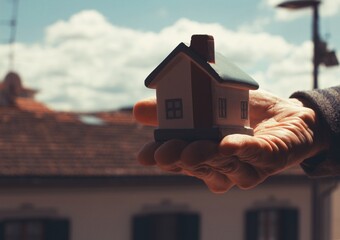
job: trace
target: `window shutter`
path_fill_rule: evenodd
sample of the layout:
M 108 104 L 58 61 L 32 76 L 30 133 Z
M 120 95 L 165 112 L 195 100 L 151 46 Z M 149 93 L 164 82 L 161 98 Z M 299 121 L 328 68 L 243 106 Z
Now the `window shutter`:
M 245 215 L 246 219 L 245 224 L 245 240 L 298 240 L 299 227 L 298 222 L 299 214 L 298 209 L 294 208 L 263 208 L 261 209 L 256 209 L 248 210 Z
M 70 231 L 70 227 L 69 220 L 65 219 L 49 219 L 44 221 L 46 237 L 45 239 L 48 240 L 69 240 Z
M 4 222 L 0 222 L 0 240 L 4 240 Z
M 151 214 L 147 214 L 135 216 L 133 220 L 133 240 L 199 240 L 199 215 L 192 213 L 153 213 Z
M 199 238 L 200 228 L 200 224 L 199 215 L 197 214 L 179 214 L 178 217 L 178 221 L 177 225 L 178 233 L 177 239 L 184 240 L 198 240 Z
M 151 217 L 147 215 L 143 215 L 139 216 L 135 216 L 133 219 L 133 240 L 147 240 L 151 239 L 150 236 L 152 229 Z
M 245 236 L 245 240 L 257 240 L 258 238 L 257 236 L 259 235 L 258 231 L 259 225 L 259 211 L 254 210 L 250 210 L 246 212 L 246 223 L 245 221 L 246 226 L 245 228 L 246 232 Z
M 279 232 L 280 239 L 278 240 L 298 240 L 298 227 L 299 229 L 298 220 L 298 210 L 296 209 L 280 209 L 279 220 L 280 231 Z

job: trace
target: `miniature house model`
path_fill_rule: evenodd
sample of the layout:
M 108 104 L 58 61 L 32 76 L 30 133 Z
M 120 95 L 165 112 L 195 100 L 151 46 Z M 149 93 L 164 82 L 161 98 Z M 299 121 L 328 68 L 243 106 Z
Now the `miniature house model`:
M 229 134 L 238 133 L 252 135 L 253 131 L 250 127 L 248 109 L 249 89 L 258 89 L 258 84 L 249 76 L 234 65 L 229 62 L 221 55 L 214 52 L 214 40 L 212 36 L 206 35 L 193 35 L 191 39 L 191 43 L 189 47 L 181 42 L 151 73 L 145 80 L 145 86 L 156 89 L 157 103 L 157 109 L 159 128 L 155 130 L 155 141 L 165 141 L 171 139 L 180 139 L 190 141 L 203 139 L 212 140 L 220 140 L 224 136 Z

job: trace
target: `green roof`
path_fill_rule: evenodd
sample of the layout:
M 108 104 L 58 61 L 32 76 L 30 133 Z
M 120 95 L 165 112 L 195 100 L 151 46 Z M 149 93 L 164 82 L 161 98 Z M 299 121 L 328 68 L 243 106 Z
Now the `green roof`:
M 222 55 L 218 53 L 215 54 L 215 63 L 208 63 L 203 59 L 194 51 L 183 43 L 181 43 L 155 68 L 145 80 L 145 85 L 148 87 L 152 87 L 152 82 L 170 61 L 179 54 L 183 53 L 187 55 L 210 75 L 216 80 L 221 83 L 237 85 L 251 89 L 257 89 L 259 86 L 257 82 L 247 74 L 235 65 L 229 61 Z

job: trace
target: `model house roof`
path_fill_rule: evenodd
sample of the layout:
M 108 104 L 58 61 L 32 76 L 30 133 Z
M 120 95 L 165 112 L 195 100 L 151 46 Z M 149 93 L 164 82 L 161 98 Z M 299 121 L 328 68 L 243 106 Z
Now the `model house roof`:
M 229 84 L 233 86 L 246 88 L 251 89 L 256 89 L 259 87 L 258 83 L 247 74 L 240 69 L 229 61 L 222 55 L 218 53 L 215 54 L 214 62 L 209 61 L 200 55 L 192 46 L 188 46 L 183 43 L 181 43 L 149 74 L 145 81 L 146 86 L 154 89 L 156 84 L 154 80 L 163 71 L 165 67 L 169 65 L 178 55 L 183 54 L 188 57 L 199 66 L 209 74 L 212 78 L 221 83 Z

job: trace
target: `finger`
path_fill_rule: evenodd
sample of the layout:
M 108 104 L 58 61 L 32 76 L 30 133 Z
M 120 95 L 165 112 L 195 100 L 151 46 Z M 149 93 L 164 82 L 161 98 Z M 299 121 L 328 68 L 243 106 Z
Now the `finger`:
M 213 169 L 209 165 L 212 159 L 215 159 L 218 152 L 218 144 L 214 142 L 202 140 L 203 141 L 196 141 L 188 145 L 183 151 L 181 155 L 180 162 L 177 164 L 184 170 L 182 171 L 188 175 L 193 176 L 203 180 L 210 190 L 215 193 L 223 193 L 227 191 L 234 185 L 225 175 L 221 174 Z
M 227 157 L 223 156 L 223 157 L 220 156 L 211 160 L 210 161 L 210 166 L 216 171 L 226 176 L 236 185 L 242 189 L 248 189 L 253 187 L 259 184 L 262 180 L 261 176 L 258 173 L 254 167 L 246 163 L 240 162 L 237 156 Z
M 183 170 L 189 175 L 197 177 L 203 180 L 213 192 L 224 192 L 230 189 L 235 184 L 243 189 L 250 188 L 256 185 L 260 182 L 259 174 L 249 165 L 241 162 L 235 157 L 227 157 L 220 154 L 218 146 L 215 142 L 209 141 L 197 141 L 190 144 L 183 150 L 180 163 Z M 240 142 L 238 138 L 236 142 L 232 141 L 231 149 L 228 149 L 228 154 L 232 155 L 237 152 L 242 145 L 238 146 Z
M 154 156 L 156 163 L 161 169 L 171 171 L 176 171 L 178 170 L 178 166 L 177 164 L 180 159 L 181 154 L 183 150 L 188 144 L 187 142 L 180 140 L 179 140 L 173 139 L 175 140 L 170 140 L 162 144 L 157 150 L 154 155 Z
M 210 167 L 206 165 L 201 165 L 194 168 L 192 167 L 188 168 L 182 167 L 182 173 L 186 174 L 186 175 L 195 177 L 201 179 L 213 193 L 222 193 L 226 192 L 234 186 L 234 183 L 228 179 L 228 177 L 214 170 Z
M 227 135 L 220 143 L 219 146 L 219 151 L 223 156 L 228 157 L 232 157 L 236 156 L 240 161 L 259 167 L 263 166 L 264 162 L 264 156 L 266 156 L 273 151 L 272 150 L 271 146 L 266 143 L 263 139 L 252 136 L 237 134 Z
M 148 98 L 150 99 L 145 99 L 140 101 L 136 103 L 133 109 L 133 113 L 136 120 L 141 123 L 145 125 L 157 126 L 158 125 L 157 114 L 157 108 L 156 99 L 154 98 Z
M 253 144 L 252 138 L 254 137 L 242 134 L 230 134 L 232 135 L 228 135 L 223 138 L 219 145 L 219 151 L 222 155 L 226 157 L 230 157 L 242 153 L 243 150 L 244 152 L 244 147 L 246 147 L 250 145 L 248 144 Z
M 184 167 L 189 168 L 194 168 L 202 164 L 209 165 L 209 160 L 215 157 L 218 152 L 218 144 L 214 142 L 210 141 L 200 140 L 202 141 L 196 141 L 189 144 L 183 151 L 181 155 L 181 163 Z
M 214 193 L 224 193 L 231 189 L 234 185 L 233 182 L 228 179 L 228 177 L 213 170 L 212 170 L 204 177 L 200 177 L 200 179 L 202 179 L 209 189 L 211 191 Z
M 154 156 L 157 149 L 159 148 L 160 144 L 161 143 L 152 142 L 148 142 L 150 143 L 145 144 L 143 148 L 141 149 L 137 155 L 137 159 L 142 165 L 149 166 L 156 165 L 156 162 Z
M 235 160 L 233 163 L 228 164 L 233 166 L 229 167 L 225 169 L 222 173 L 226 175 L 232 182 L 240 188 L 243 189 L 249 189 L 254 187 L 261 183 L 264 180 L 264 176 L 261 176 L 254 167 L 246 163 L 241 162 L 241 161 Z
M 222 155 L 225 156 L 225 159 L 222 158 L 222 163 L 218 170 L 223 173 L 227 175 L 229 179 L 235 183 L 239 187 L 243 189 L 248 189 L 254 187 L 260 183 L 269 176 L 270 172 L 267 165 L 266 160 L 266 155 L 271 152 L 270 146 L 266 144 L 264 140 L 251 136 L 235 134 L 224 137 L 219 146 L 219 150 Z
M 211 192 L 216 193 L 222 193 L 226 192 L 235 185 L 234 184 L 233 182 L 229 180 L 227 176 L 220 173 L 209 166 L 203 163 L 195 165 L 196 166 L 190 166 L 183 164 L 180 162 L 176 165 L 181 166 L 182 170 L 181 172 L 189 176 L 192 176 L 200 179 L 204 181 L 204 182 L 210 190 Z M 206 158 L 201 158 L 204 159 Z
M 190 144 L 184 141 L 180 140 L 170 140 L 163 144 L 156 150 L 155 155 L 155 159 L 156 163 L 161 169 L 169 171 L 180 171 L 187 175 L 196 177 L 203 180 L 210 190 L 215 193 L 223 193 L 229 190 L 234 184 L 225 176 L 213 170 L 208 166 L 204 166 L 200 163 L 210 155 L 208 152 L 212 153 L 216 153 L 216 144 L 212 144 L 207 141 L 201 141 L 195 142 Z M 189 161 L 187 160 L 186 164 L 183 164 L 183 157 L 188 157 Z M 205 154 L 206 157 L 199 157 L 200 153 Z M 195 165 L 197 162 L 197 166 Z

